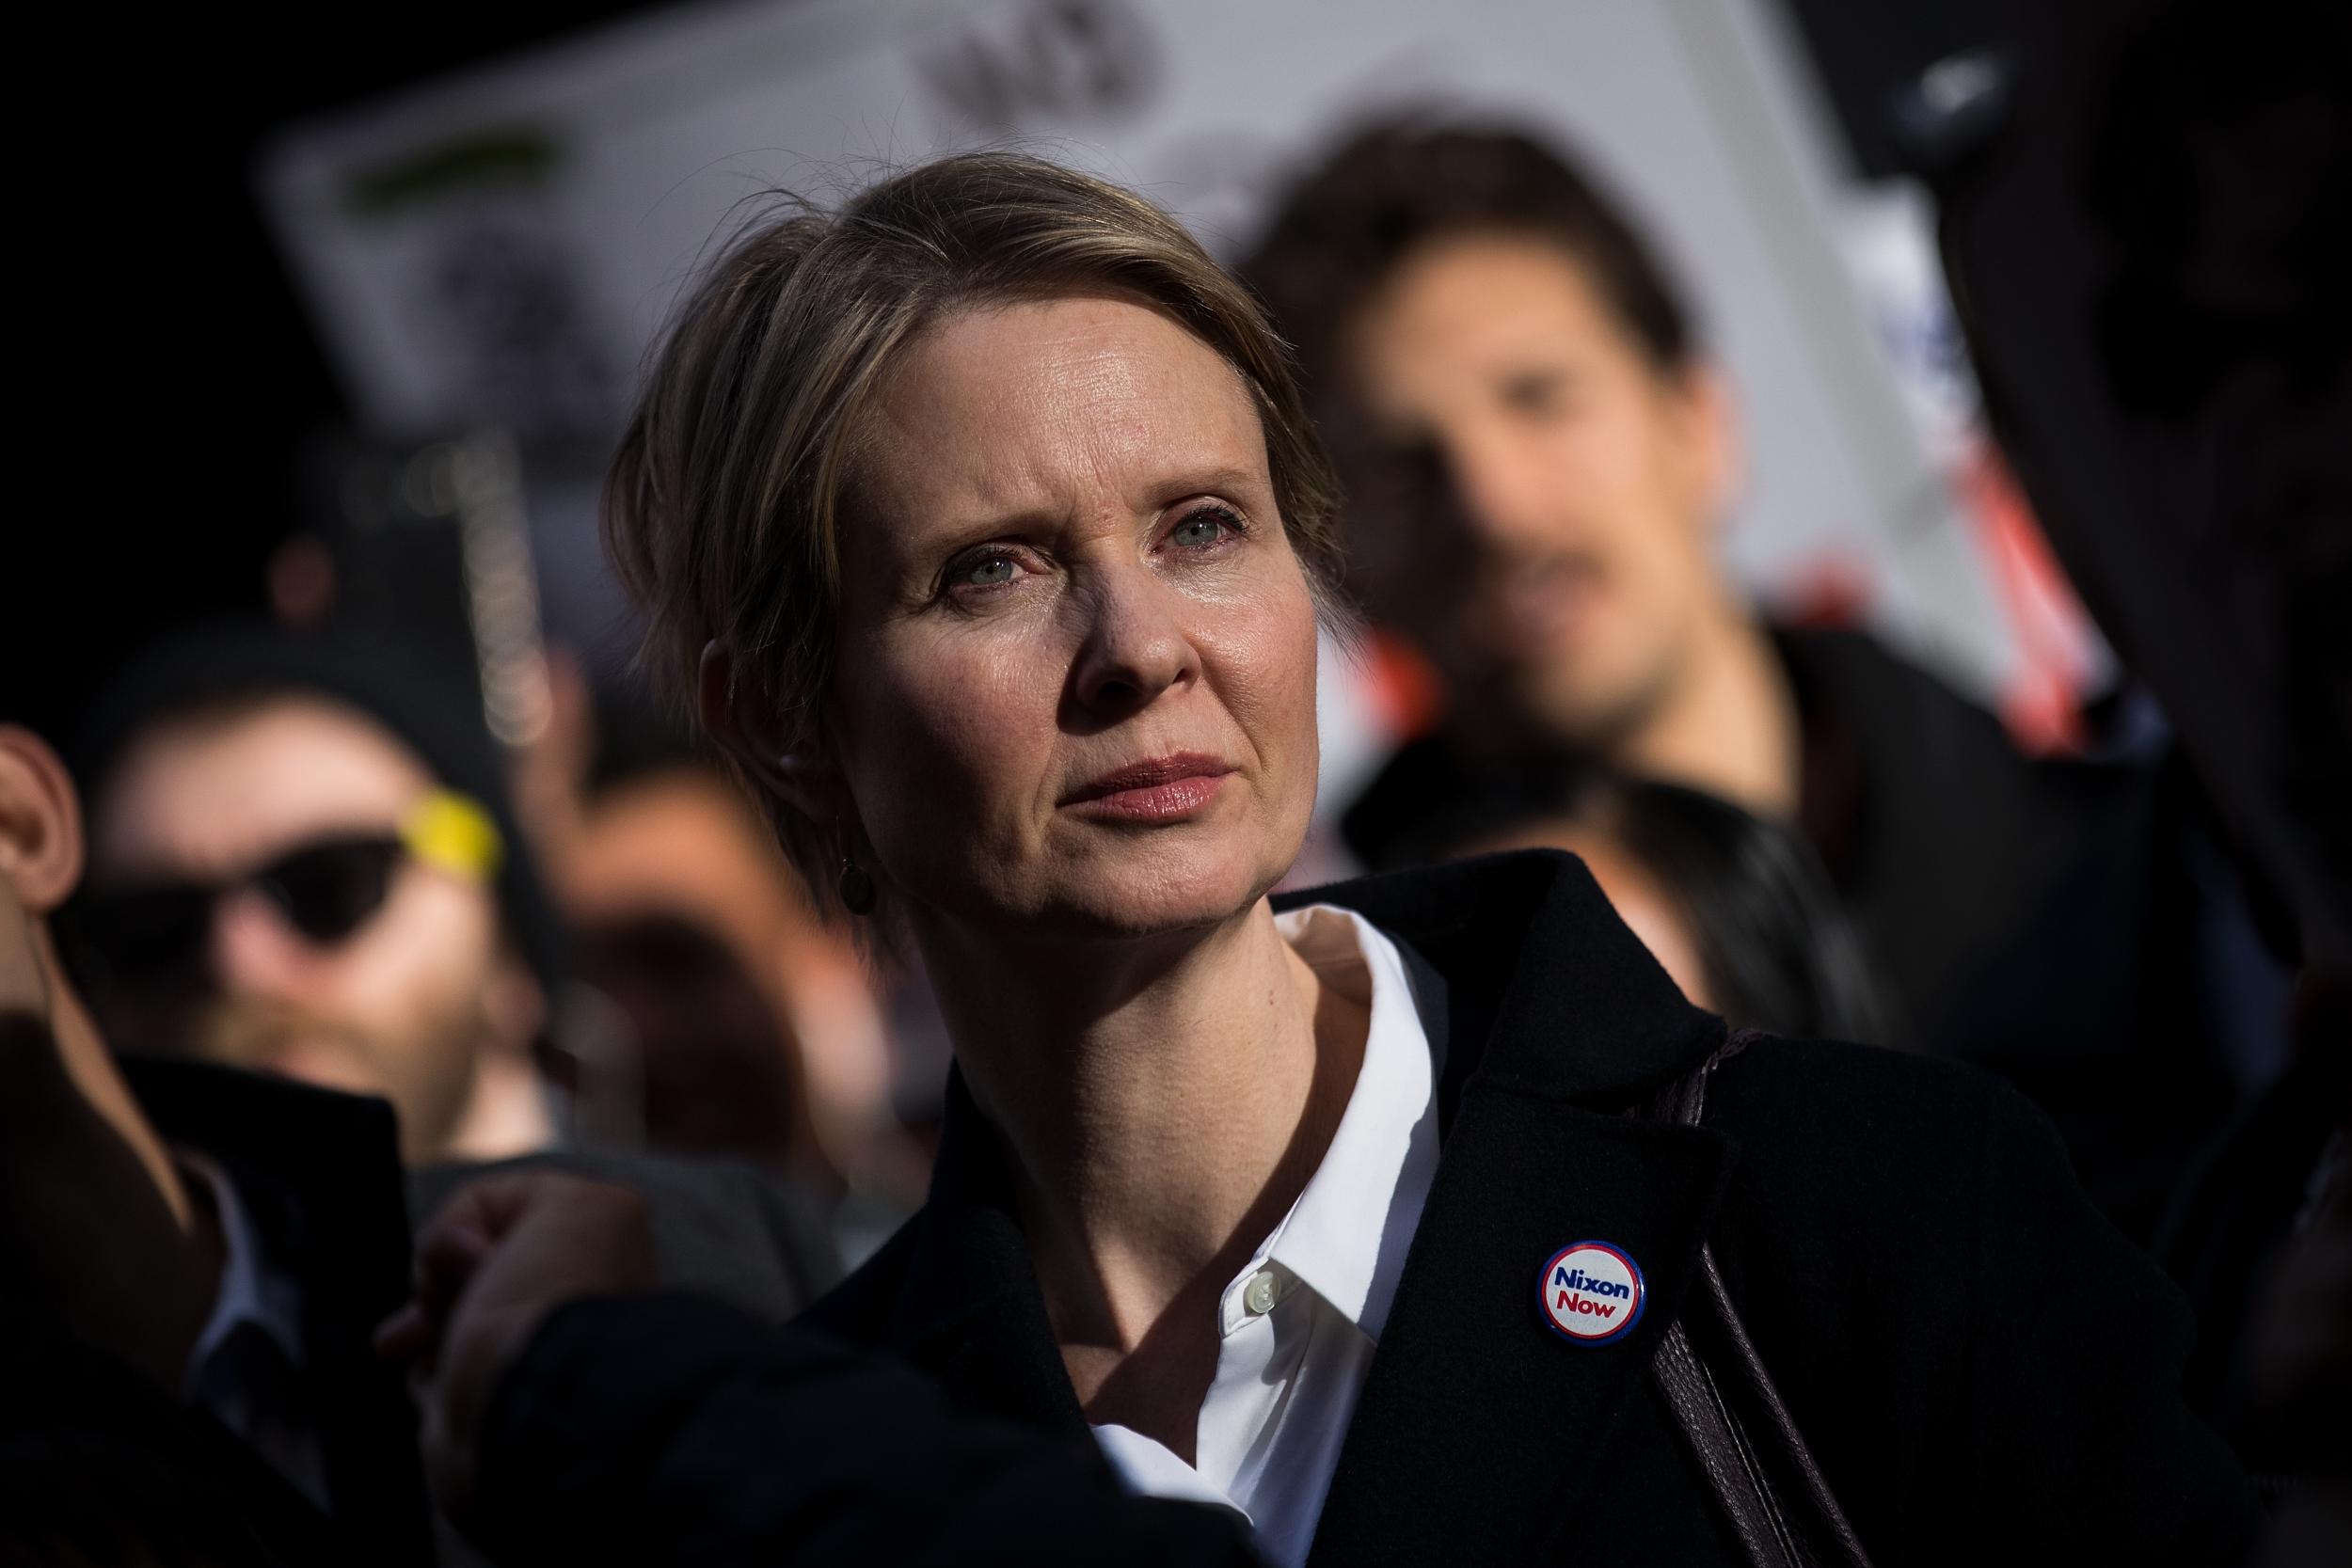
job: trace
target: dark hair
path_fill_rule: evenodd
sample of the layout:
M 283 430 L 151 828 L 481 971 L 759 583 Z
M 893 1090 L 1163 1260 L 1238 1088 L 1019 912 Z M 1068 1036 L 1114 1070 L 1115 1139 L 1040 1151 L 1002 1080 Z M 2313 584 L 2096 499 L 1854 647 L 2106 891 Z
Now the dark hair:
M 1295 347 L 1311 397 L 1326 395 L 1341 337 L 1352 317 L 1409 254 L 1431 241 L 1471 233 L 1518 234 L 1554 241 L 1588 270 L 1603 298 L 1657 367 L 1670 371 L 1686 367 L 1695 348 L 1689 313 L 1662 267 L 1621 211 L 1566 157 L 1518 131 L 1389 120 L 1360 130 L 1293 188 L 1241 271 Z
M 503 852 L 491 889 L 518 956 L 551 994 L 567 974 L 562 925 L 513 810 L 502 753 L 486 728 L 479 693 L 463 666 L 437 658 L 432 650 L 383 633 L 303 634 L 259 621 L 206 624 L 159 641 L 141 652 L 94 696 L 78 729 L 68 737 L 67 761 L 86 801 L 96 802 L 134 744 L 166 722 L 207 716 L 224 717 L 286 701 L 318 698 L 359 711 L 410 751 L 441 785 L 470 797 L 486 811 L 499 832 Z
M 1898 1044 L 1892 1008 L 1858 933 L 1814 852 L 1794 832 L 1706 792 L 1657 781 L 1597 775 L 1588 783 L 1578 813 L 1613 837 L 1651 873 L 1686 919 L 1718 1009 L 1734 1023 L 1788 1036 Z
M 1716 1009 L 1733 1023 L 1792 1037 L 1845 1039 L 1894 1046 L 1908 1042 L 1901 1021 L 1865 942 L 1813 850 L 1794 832 L 1701 790 L 1593 767 L 1552 768 L 1539 787 L 1524 776 L 1512 793 L 1491 795 L 1481 821 L 1467 813 L 1454 818 L 1454 847 L 1504 836 L 1548 818 L 1569 821 L 1609 839 L 1654 878 L 1690 932 Z

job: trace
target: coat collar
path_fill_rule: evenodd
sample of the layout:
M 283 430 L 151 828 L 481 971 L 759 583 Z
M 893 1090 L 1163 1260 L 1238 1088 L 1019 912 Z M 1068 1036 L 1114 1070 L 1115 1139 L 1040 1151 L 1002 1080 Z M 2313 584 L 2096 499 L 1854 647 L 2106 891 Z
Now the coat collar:
M 1441 1159 L 1382 1344 L 1368 1374 L 1317 1530 L 1311 1561 L 1469 1560 L 1537 1550 L 1605 1466 L 1598 1463 L 1679 1307 L 1720 1196 L 1731 1152 L 1720 1133 L 1630 1119 L 1623 1112 L 1705 1059 L 1723 1040 L 1721 1022 L 1691 1006 L 1612 910 L 1581 863 L 1562 853 L 1505 855 L 1304 895 L 1354 907 L 1419 953 L 1444 986 L 1423 1007 L 1442 1016 Z M 1543 1263 L 1561 1247 L 1585 1239 L 1610 1242 L 1640 1264 L 1648 1294 L 1639 1329 L 1612 1346 L 1572 1344 L 1551 1331 L 1538 1305 Z
M 958 1068 L 950 1069 L 941 1139 L 925 1207 L 902 1238 L 911 1248 L 904 1286 L 889 1307 L 879 1341 L 942 1381 L 960 1404 L 1048 1426 L 1083 1430 L 1084 1418 L 1059 1354 L 1016 1212 L 1009 1166 L 998 1134 L 977 1108 Z
M 380 1543 L 389 1561 L 432 1561 L 432 1522 L 416 1440 L 417 1413 L 398 1370 L 373 1353 L 373 1328 L 408 1299 L 412 1280 L 409 1219 L 393 1114 L 383 1101 L 186 1060 L 123 1057 L 125 1082 L 162 1137 L 202 1152 L 230 1178 L 274 1265 L 299 1285 L 304 1371 L 333 1514 L 354 1542 Z
M 1495 855 L 1285 895 L 1274 900 L 1278 911 L 1323 901 L 1353 909 L 1391 934 L 1406 950 L 1418 985 L 1434 974 L 1442 995 L 1421 999 L 1434 1043 L 1442 1037 L 1451 1095 L 1441 1108 L 1448 1126 L 1462 1086 L 1473 1077 L 1516 1084 L 1531 1093 L 1598 1106 L 1621 1107 L 1696 1066 L 1722 1040 L 1722 1022 L 1692 1006 L 1613 911 L 1580 860 L 1556 850 Z
M 1313 1561 L 1433 1560 L 1539 1539 L 1578 1494 L 1679 1304 L 1720 1196 L 1731 1151 L 1720 1133 L 1629 1119 L 1626 1109 L 1702 1060 L 1723 1040 L 1721 1022 L 1691 1006 L 1618 920 L 1579 861 L 1552 851 L 1501 856 L 1284 895 L 1278 908 L 1327 901 L 1358 911 L 1399 942 L 1440 1069 L 1441 1161 L 1324 1509 Z M 880 1339 L 946 1384 L 959 1403 L 1065 1430 L 1083 1430 L 1083 1417 L 1062 1366 L 1014 1211 L 1005 1155 L 959 1077 L 953 1078 L 929 1204 L 908 1234 L 905 1272 Z M 1549 1329 L 1538 1304 L 1539 1273 L 1553 1251 L 1581 1240 L 1609 1241 L 1642 1266 L 1649 1295 L 1638 1331 L 1609 1347 L 1570 1344 Z

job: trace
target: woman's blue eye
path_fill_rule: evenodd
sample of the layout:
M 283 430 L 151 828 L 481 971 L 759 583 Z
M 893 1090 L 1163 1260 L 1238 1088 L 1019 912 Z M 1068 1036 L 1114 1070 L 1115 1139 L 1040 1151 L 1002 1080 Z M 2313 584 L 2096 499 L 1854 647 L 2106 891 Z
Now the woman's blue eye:
M 959 585 L 983 587 L 1001 586 L 1012 580 L 1016 571 L 1015 563 L 1009 556 L 993 555 L 975 562 L 961 568 L 958 575 Z
M 1196 548 L 1216 544 L 1229 533 L 1239 531 L 1237 521 L 1229 514 L 1211 508 L 1189 515 L 1174 526 L 1169 534 L 1170 541 L 1178 546 Z

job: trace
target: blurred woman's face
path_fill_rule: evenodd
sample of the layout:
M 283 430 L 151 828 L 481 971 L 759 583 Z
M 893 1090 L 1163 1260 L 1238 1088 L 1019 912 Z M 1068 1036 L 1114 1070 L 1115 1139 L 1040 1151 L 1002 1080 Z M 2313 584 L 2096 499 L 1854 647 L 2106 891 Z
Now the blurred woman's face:
M 1034 935 L 1131 935 L 1208 925 L 1245 910 L 1279 879 L 1302 845 L 1314 793 L 1316 623 L 1308 585 L 1278 515 L 1262 429 L 1248 389 L 1219 355 L 1152 309 L 1117 298 L 1073 298 L 990 308 L 951 319 L 908 355 L 885 393 L 842 535 L 841 627 L 827 715 L 830 739 L 866 844 L 911 914 Z

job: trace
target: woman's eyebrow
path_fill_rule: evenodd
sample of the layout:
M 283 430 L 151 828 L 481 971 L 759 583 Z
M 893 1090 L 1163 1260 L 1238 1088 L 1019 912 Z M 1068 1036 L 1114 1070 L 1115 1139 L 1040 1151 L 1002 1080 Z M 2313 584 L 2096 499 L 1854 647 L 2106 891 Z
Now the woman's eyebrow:
M 888 546 L 893 572 L 903 575 L 921 575 L 969 548 L 993 542 L 1027 540 L 1066 528 L 1072 519 L 1062 508 L 1049 502 L 1025 505 L 1014 499 L 1000 512 L 978 506 L 968 512 L 945 515 L 897 535 Z M 1161 477 L 1146 482 L 1130 502 L 1139 511 L 1157 511 L 1194 496 L 1263 492 L 1271 486 L 1264 467 L 1207 457 L 1196 464 L 1159 470 Z
M 907 551 L 911 558 L 931 559 L 998 539 L 1018 539 L 1063 528 L 1072 520 L 1064 511 L 1050 505 L 1011 507 L 1000 513 L 977 512 L 924 529 Z M 1149 482 L 1136 495 L 1137 510 L 1158 510 L 1193 496 L 1265 490 L 1271 482 L 1264 470 L 1246 465 L 1213 461 L 1163 473 L 1163 477 Z
M 1007 539 L 1025 539 L 1063 527 L 1068 519 L 1060 510 L 1045 506 L 1013 507 L 1002 512 L 978 511 L 939 523 L 935 528 L 926 530 L 914 545 L 914 553 L 926 557 L 950 555 L 977 545 Z
M 901 534 L 890 540 L 882 562 L 891 579 L 904 586 L 921 585 L 961 555 L 977 546 L 999 542 L 1034 542 L 1039 535 L 1057 530 L 1065 520 L 1057 511 L 1041 507 L 1015 508 L 1000 514 L 975 513 Z
M 1150 487 L 1152 506 L 1164 506 L 1177 500 L 1200 494 L 1229 494 L 1235 491 L 1264 488 L 1269 482 L 1264 471 L 1244 466 L 1220 464 L 1183 469 Z

